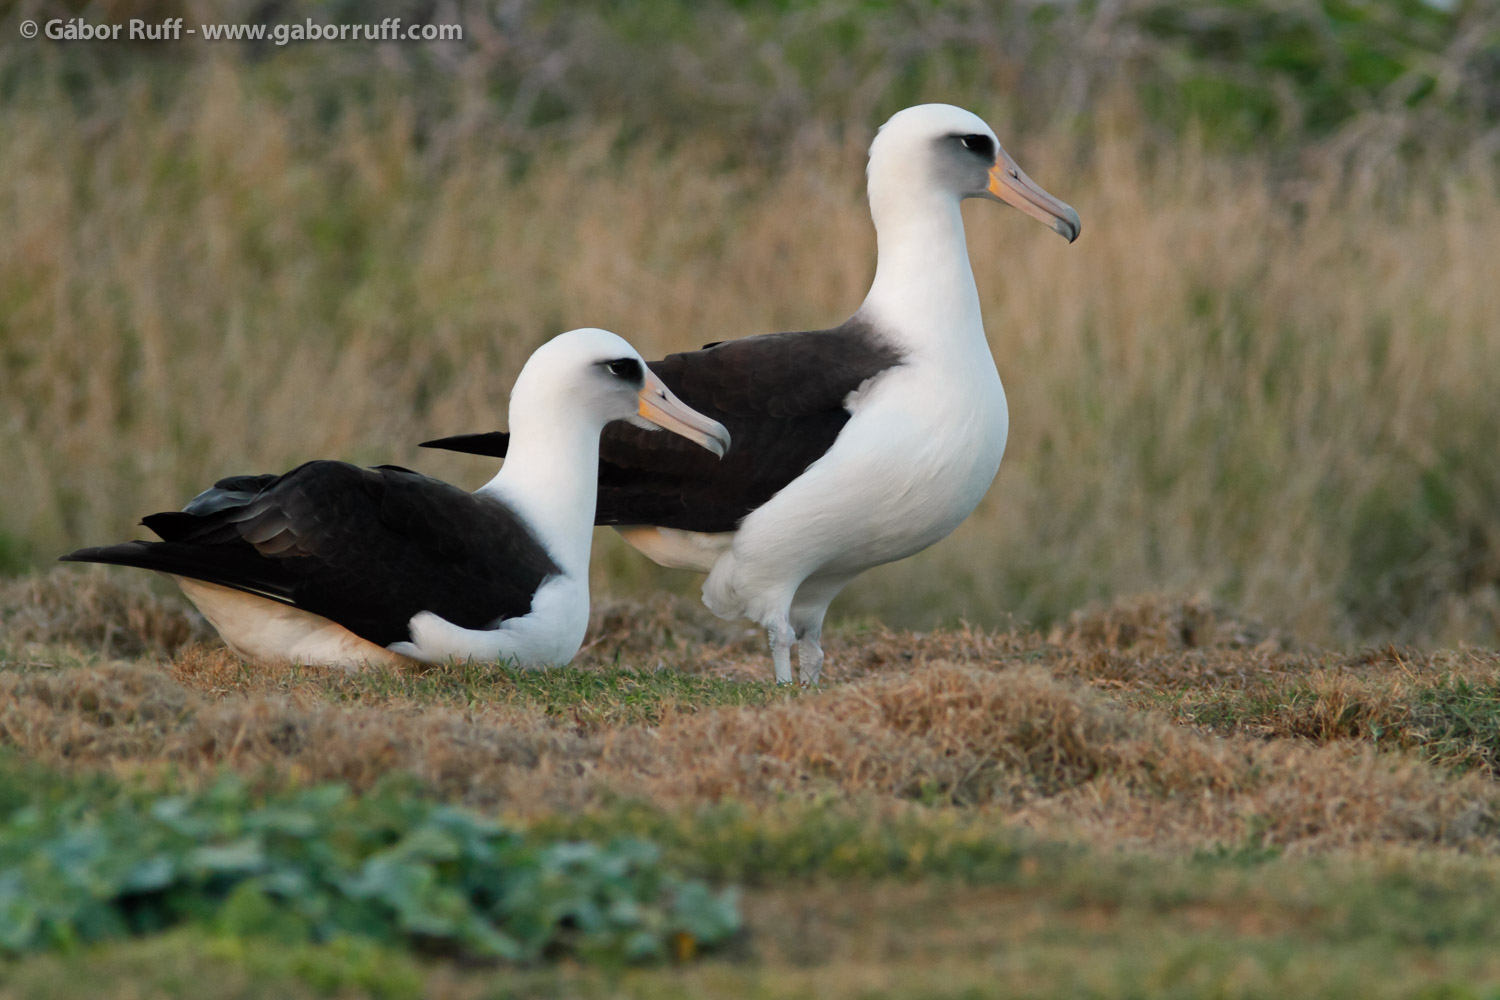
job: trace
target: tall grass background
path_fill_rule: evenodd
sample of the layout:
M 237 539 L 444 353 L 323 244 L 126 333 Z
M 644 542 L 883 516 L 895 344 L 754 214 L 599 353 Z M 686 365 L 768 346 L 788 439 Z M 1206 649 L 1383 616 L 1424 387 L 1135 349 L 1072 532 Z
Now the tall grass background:
M 141 514 L 175 507 L 221 474 L 280 470 L 315 456 L 403 464 L 473 487 L 494 471 L 484 460 L 418 451 L 424 437 L 504 426 L 507 387 L 531 349 L 563 329 L 593 324 L 619 331 L 649 356 L 754 333 L 834 325 L 858 306 L 873 270 L 874 242 L 863 194 L 864 147 L 884 116 L 916 100 L 953 100 L 988 118 L 1026 171 L 1081 212 L 1084 236 L 1071 247 L 1017 212 L 985 203 L 964 210 L 990 341 L 1011 402 L 1011 441 L 995 487 L 956 534 L 920 556 L 866 575 L 833 608 L 913 627 L 958 619 L 1051 621 L 1092 600 L 1156 589 L 1202 591 L 1319 640 L 1495 643 L 1500 636 L 1500 202 L 1492 129 L 1460 87 L 1436 115 L 1407 95 L 1391 106 L 1358 95 L 1332 124 L 1232 95 L 1205 113 L 1202 82 L 1177 88 L 1139 63 L 1154 18 L 1171 4 L 1065 6 L 1043 34 L 1031 6 L 972 3 L 939 14 L 882 5 L 792 5 L 774 17 L 716 4 L 627 21 L 542 5 L 452 6 L 470 33 L 461 47 L 114 50 L 10 43 L 0 55 L 4 121 L 0 179 L 0 568 L 26 573 L 74 547 L 139 536 Z M 600 591 L 694 587 L 693 578 L 658 570 L 601 531 L 594 583 Z M 1446 30 L 1484 53 L 1495 24 L 1461 10 Z M 1048 46 L 1059 38 L 1094 60 L 1085 76 Z M 819 31 L 843 42 L 819 73 Z M 1427 31 L 1433 16 L 1418 3 L 1410 22 Z M 50 11 L 20 3 L 7 16 Z

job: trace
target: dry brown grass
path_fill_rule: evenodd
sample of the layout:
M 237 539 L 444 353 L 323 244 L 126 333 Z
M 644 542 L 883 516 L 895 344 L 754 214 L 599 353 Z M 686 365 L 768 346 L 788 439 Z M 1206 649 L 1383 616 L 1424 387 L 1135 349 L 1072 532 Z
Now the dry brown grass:
M 1163 848 L 1248 843 L 1304 849 L 1388 842 L 1473 845 L 1496 828 L 1500 798 L 1489 779 L 1451 779 L 1426 765 L 1335 742 L 1318 747 L 1208 737 L 1173 726 L 1158 715 L 1115 705 L 1076 683 L 1053 679 L 1044 669 L 999 664 L 967 669 L 938 661 L 916 664 L 909 675 L 858 683 L 773 709 L 705 712 L 660 731 L 664 739 L 677 742 L 692 768 L 677 773 L 700 797 L 765 798 L 800 789 L 836 788 L 839 792 L 995 805 L 1022 822 L 1101 843 Z
M 14 647 L 46 645 L 70 645 L 89 650 L 106 659 L 112 656 L 171 655 L 188 644 L 218 638 L 205 621 L 179 598 L 165 597 L 149 587 L 144 575 L 127 576 L 92 567 L 82 572 L 64 571 L 0 581 L 0 643 Z
M 404 463 L 468 484 L 489 474 L 483 461 L 417 452 L 423 437 L 502 424 L 506 386 L 531 348 L 566 327 L 597 324 L 621 331 L 650 356 L 725 337 L 837 323 L 860 301 L 871 271 L 873 239 L 861 190 L 864 139 L 877 122 L 851 123 L 848 143 L 811 142 L 777 166 L 726 166 L 712 136 L 663 151 L 644 141 L 623 150 L 606 129 L 544 153 L 523 173 L 482 135 L 423 145 L 411 106 L 389 95 L 324 136 L 316 112 L 229 63 L 207 61 L 164 103 L 129 90 L 93 113 L 60 106 L 13 108 L 0 159 L 0 297 L 5 363 L 0 373 L 0 562 L 43 562 L 72 547 L 132 536 L 140 514 L 176 506 L 222 473 L 277 470 L 314 456 Z M 1085 236 L 1071 248 L 1018 214 L 982 204 L 969 209 L 969 240 L 994 351 L 1012 401 L 1011 448 L 992 494 L 950 541 L 862 580 L 836 608 L 906 626 L 948 622 L 1056 621 L 1089 600 L 1163 588 L 1211 593 L 1312 639 L 1387 636 L 1488 641 L 1500 627 L 1500 564 L 1492 514 L 1500 482 L 1490 435 L 1500 412 L 1488 375 L 1500 366 L 1491 320 L 1500 310 L 1487 252 L 1500 215 L 1493 177 L 1477 166 L 1435 165 L 1385 201 L 1334 176 L 1271 177 L 1262 163 L 1224 160 L 1191 145 L 1160 149 L 1127 113 L 1103 110 L 1086 142 L 1064 129 L 1030 134 L 1012 150 L 1033 176 L 1081 210 Z M 691 578 L 657 572 L 605 535 L 595 575 L 600 592 L 666 583 L 691 592 Z
M 595 648 L 615 646 L 610 654 L 529 693 L 518 677 L 462 666 L 362 675 L 305 668 L 251 669 L 216 644 L 188 646 L 167 659 L 48 668 L 42 651 L 26 666 L 0 669 L 0 744 L 53 766 L 163 775 L 198 784 L 227 768 L 269 782 L 339 780 L 364 789 L 392 773 L 408 774 L 439 796 L 532 817 L 636 798 L 667 806 L 736 801 L 767 807 L 786 800 L 837 800 L 897 811 L 922 803 L 988 811 L 1053 835 L 1162 851 L 1240 844 L 1306 850 L 1399 844 L 1490 851 L 1500 822 L 1500 787 L 1485 767 L 1459 776 L 1406 750 L 1380 752 L 1356 723 L 1418 706 L 1425 678 L 1492 683 L 1500 672 L 1494 655 L 1457 653 L 1394 669 L 1388 657 L 1288 650 L 1292 643 L 1199 600 L 1140 599 L 1082 615 L 1052 632 L 838 633 L 828 688 L 791 699 L 735 708 L 652 690 L 652 670 L 742 682 L 764 677 L 764 654 L 755 638 L 725 633 L 688 602 L 663 598 L 648 606 L 609 601 L 596 613 Z M 1190 708 L 1216 693 L 1259 690 L 1314 692 L 1250 718 L 1205 727 Z M 590 704 L 595 696 L 566 685 L 593 676 L 618 678 L 621 667 L 658 703 L 645 718 Z M 161 626 L 105 587 L 92 600 L 117 610 L 116 643 L 142 649 Z M 38 636 L 41 651 L 79 634 L 71 625 Z M 1162 702 L 1175 691 L 1192 694 L 1186 702 Z
M 394 771 L 416 776 L 442 796 L 490 805 L 523 796 L 535 809 L 566 804 L 567 796 L 550 794 L 554 769 L 571 773 L 600 759 L 602 743 L 576 736 L 540 717 L 511 709 L 386 705 L 377 707 L 329 705 L 316 692 L 310 697 L 265 695 L 207 698 L 154 667 L 113 666 L 1 679 L 0 740 L 33 758 L 57 765 L 101 767 L 118 771 L 167 769 L 198 781 L 228 767 L 251 776 L 269 775 L 296 781 L 340 780 L 362 789 Z M 190 653 L 187 674 L 194 679 L 192 659 L 225 654 Z

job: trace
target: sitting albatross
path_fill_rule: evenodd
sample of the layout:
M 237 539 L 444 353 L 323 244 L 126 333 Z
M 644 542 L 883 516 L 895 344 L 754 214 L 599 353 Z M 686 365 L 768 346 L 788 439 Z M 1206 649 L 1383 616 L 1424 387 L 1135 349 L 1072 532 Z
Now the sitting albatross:
M 349 668 L 410 658 L 432 662 L 448 659 L 510 660 L 526 666 L 565 665 L 580 648 L 589 619 L 588 564 L 592 539 L 600 431 L 610 422 L 623 419 L 652 430 L 663 427 L 722 457 L 730 443 L 724 427 L 681 403 L 623 339 L 604 330 L 581 329 L 560 335 L 536 350 L 518 375 L 510 400 L 511 453 L 497 476 L 473 493 L 392 465 L 366 469 L 335 461 L 312 461 L 284 474 L 224 478 L 178 512 L 152 514 L 142 521 L 163 539 L 82 549 L 61 558 L 149 568 L 171 574 L 232 649 L 251 661 L 315 663 Z
M 985 336 L 959 202 L 975 196 L 1009 203 L 1073 241 L 1081 231 L 1078 213 L 1037 186 L 1021 171 L 983 120 L 958 107 L 932 103 L 900 111 L 881 128 L 869 150 L 868 194 L 879 250 L 872 287 L 856 314 L 835 329 L 754 336 L 669 356 L 649 366 L 683 401 L 726 424 L 736 441 L 735 451 L 718 464 L 669 439 L 614 424 L 602 435 L 597 524 L 615 525 L 628 542 L 662 565 L 706 572 L 703 601 L 718 616 L 751 618 L 767 629 L 777 682 L 791 682 L 790 648 L 797 643 L 800 681 L 816 684 L 822 667 L 821 628 L 829 602 L 858 572 L 915 554 L 952 532 L 976 507 L 998 471 L 1008 432 L 1007 400 Z M 494 456 L 506 453 L 504 433 L 445 438 L 427 445 Z

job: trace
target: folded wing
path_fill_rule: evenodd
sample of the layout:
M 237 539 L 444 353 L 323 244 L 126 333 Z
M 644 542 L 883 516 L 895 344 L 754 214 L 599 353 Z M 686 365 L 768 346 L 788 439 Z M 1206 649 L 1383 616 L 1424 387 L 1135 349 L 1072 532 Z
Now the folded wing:
M 407 622 L 416 612 L 428 610 L 464 628 L 482 629 L 529 612 L 533 593 L 547 576 L 560 572 L 548 552 L 521 518 L 499 502 L 397 467 L 363 468 L 339 462 L 315 461 L 280 476 L 230 476 L 196 498 L 182 511 L 153 514 L 142 521 L 162 539 L 78 550 L 63 560 L 110 563 L 148 568 L 237 589 L 316 613 L 379 645 L 408 639 Z

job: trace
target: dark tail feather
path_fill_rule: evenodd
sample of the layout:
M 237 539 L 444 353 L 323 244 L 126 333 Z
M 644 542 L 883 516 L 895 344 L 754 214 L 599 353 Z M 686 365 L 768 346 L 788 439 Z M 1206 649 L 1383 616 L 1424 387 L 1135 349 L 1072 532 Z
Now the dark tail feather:
M 160 569 L 167 572 L 174 571 L 163 565 L 164 560 L 154 550 L 160 548 L 160 544 L 142 541 L 134 541 L 108 546 L 83 548 L 58 558 L 64 562 L 88 562 L 139 567 L 149 569 Z
M 509 437 L 507 432 L 497 431 L 457 435 L 422 442 L 420 447 L 437 449 L 484 456 L 502 458 L 507 454 Z
M 211 551 L 196 545 L 167 542 L 132 541 L 109 546 L 82 548 L 59 558 L 64 562 L 87 562 L 136 567 L 200 580 L 289 604 L 295 604 L 290 587 L 285 583 L 266 579 L 264 560 L 248 545 L 243 552 L 216 545 Z

